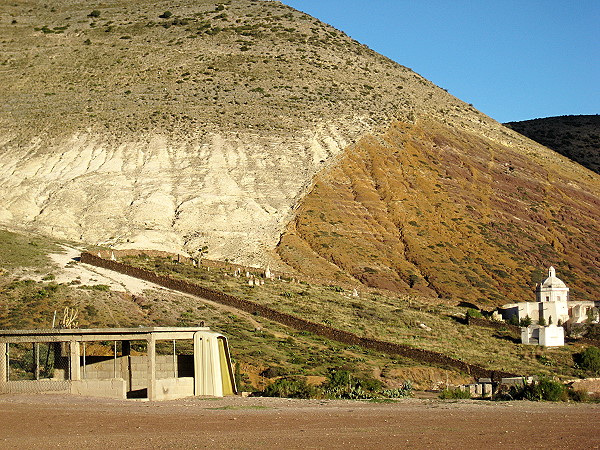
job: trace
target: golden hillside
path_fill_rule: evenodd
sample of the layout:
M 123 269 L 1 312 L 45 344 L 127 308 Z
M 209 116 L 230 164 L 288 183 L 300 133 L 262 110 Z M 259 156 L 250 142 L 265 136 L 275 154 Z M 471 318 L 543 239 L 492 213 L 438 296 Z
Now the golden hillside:
M 540 270 L 552 264 L 571 287 L 573 299 L 594 299 L 599 289 L 597 260 L 600 254 L 598 215 L 600 211 L 599 178 L 564 159 L 558 161 L 537 158 L 533 153 L 500 145 L 478 136 L 433 122 L 420 121 L 416 124 L 394 123 L 384 135 L 365 137 L 347 151 L 335 167 L 319 175 L 311 192 L 304 199 L 278 248 L 279 253 L 286 262 L 302 272 L 325 274 L 332 279 L 344 279 L 348 274 L 369 286 L 399 291 L 411 291 L 453 300 L 467 300 L 484 305 L 533 300 L 532 288 L 542 277 Z

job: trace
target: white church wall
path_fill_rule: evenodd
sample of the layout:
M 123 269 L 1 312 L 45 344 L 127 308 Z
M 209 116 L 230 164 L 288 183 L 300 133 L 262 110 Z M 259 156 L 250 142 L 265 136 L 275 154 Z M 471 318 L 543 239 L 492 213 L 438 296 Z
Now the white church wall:
M 539 313 L 540 309 L 540 304 L 537 302 L 523 302 L 518 304 L 518 320 L 520 321 L 528 316 L 533 322 L 538 323 L 540 315 Z
M 552 319 L 552 323 L 556 325 L 559 320 L 563 323 L 567 322 L 569 319 L 568 303 L 565 301 L 555 302 L 543 302 L 540 304 L 543 309 L 542 314 L 546 324 L 550 324 L 550 319 Z
M 547 347 L 560 346 L 564 346 L 564 329 L 553 324 L 548 326 L 539 328 L 539 345 Z

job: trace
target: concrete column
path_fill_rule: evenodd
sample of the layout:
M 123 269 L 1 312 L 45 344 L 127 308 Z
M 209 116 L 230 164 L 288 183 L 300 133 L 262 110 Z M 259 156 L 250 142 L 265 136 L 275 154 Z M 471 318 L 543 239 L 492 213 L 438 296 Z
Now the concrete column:
M 223 385 L 221 375 L 221 371 L 220 358 L 217 338 L 212 335 L 200 332 L 194 334 L 194 379 L 195 390 L 194 395 L 208 395 L 218 397 L 223 397 Z
M 0 386 L 8 381 L 7 376 L 8 376 L 7 367 L 7 343 L 0 343 Z M 0 391 L 1 393 L 1 388 Z
M 39 380 L 40 378 L 40 372 L 39 361 L 40 357 L 39 348 L 39 343 L 35 342 L 34 344 L 33 342 L 34 363 L 35 380 Z
M 126 382 L 126 390 L 129 391 L 131 390 L 132 381 L 131 364 L 131 341 L 127 340 L 128 341 L 122 341 L 122 352 L 121 373 Z
M 81 379 L 80 366 L 80 343 L 76 341 L 69 341 L 69 354 L 70 376 L 70 380 L 77 381 Z
M 156 359 L 155 338 L 153 334 L 150 334 L 147 338 L 147 364 L 148 370 L 147 377 L 148 383 L 147 387 L 148 399 L 151 401 L 156 399 Z
M 203 352 L 202 345 L 202 336 L 201 332 L 195 332 L 193 340 L 194 364 L 194 395 L 196 396 L 204 394 L 203 383 L 203 377 L 202 356 Z

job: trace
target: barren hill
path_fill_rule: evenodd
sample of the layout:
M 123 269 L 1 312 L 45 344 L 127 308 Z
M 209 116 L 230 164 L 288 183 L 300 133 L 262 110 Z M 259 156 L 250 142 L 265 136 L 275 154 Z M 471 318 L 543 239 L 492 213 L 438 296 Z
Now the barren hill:
M 580 115 L 578 116 L 564 116 L 536 119 L 517 122 L 510 122 L 505 125 L 537 142 L 562 154 L 595 172 L 600 174 L 600 115 Z
M 92 7 L 77 1 L 15 1 L 0 7 L 0 189 L 0 223 L 94 244 L 191 252 L 207 244 L 210 257 L 246 263 L 295 268 L 304 272 L 354 278 L 374 286 L 418 290 L 424 293 L 497 302 L 511 291 L 503 285 L 528 280 L 530 270 L 552 263 L 574 275 L 565 277 L 583 296 L 597 289 L 599 178 L 576 164 L 506 128 L 411 71 L 374 52 L 326 24 L 275 1 L 243 0 L 219 2 L 204 0 L 179 2 L 118 0 Z M 465 265 L 466 258 L 483 260 L 473 267 Z M 528 288 L 520 284 L 515 292 L 522 294 Z M 327 232 L 332 240 L 316 241 Z

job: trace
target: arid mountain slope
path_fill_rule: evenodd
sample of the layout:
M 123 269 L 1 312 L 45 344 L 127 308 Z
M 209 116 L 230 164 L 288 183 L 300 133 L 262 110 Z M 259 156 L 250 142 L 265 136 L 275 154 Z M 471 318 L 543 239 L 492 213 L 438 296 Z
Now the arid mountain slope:
M 13 228 L 23 228 L 84 242 L 129 247 L 193 251 L 208 244 L 209 256 L 253 264 L 277 262 L 272 252 L 292 214 L 293 207 L 310 186 L 315 173 L 333 163 L 342 150 L 366 133 L 387 129 L 391 120 L 413 121 L 422 116 L 510 145 L 545 152 L 407 69 L 374 52 L 331 27 L 276 1 L 243 0 L 219 2 L 210 0 L 173 2 L 141 0 L 119 0 L 98 5 L 66 0 L 16 0 L 0 6 L 0 203 L 0 223 Z
M 319 175 L 311 192 L 304 199 L 278 248 L 279 253 L 286 262 L 303 272 L 325 274 L 333 280 L 351 276 L 370 286 L 394 290 L 419 292 L 455 301 L 465 300 L 484 305 L 533 300 L 532 287 L 543 278 L 540 269 L 553 264 L 571 288 L 572 297 L 577 299 L 596 298 L 600 287 L 598 261 L 600 257 L 600 184 L 598 176 L 559 156 L 542 158 L 529 151 L 503 146 L 471 133 L 433 122 L 419 121 L 415 124 L 395 123 L 383 135 L 364 137 L 347 151 L 336 166 Z
M 537 142 L 562 154 L 595 172 L 600 174 L 600 115 L 580 115 L 578 116 L 564 116 L 536 119 L 517 122 L 510 122 L 505 125 Z

